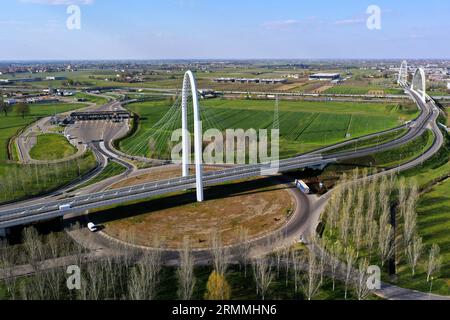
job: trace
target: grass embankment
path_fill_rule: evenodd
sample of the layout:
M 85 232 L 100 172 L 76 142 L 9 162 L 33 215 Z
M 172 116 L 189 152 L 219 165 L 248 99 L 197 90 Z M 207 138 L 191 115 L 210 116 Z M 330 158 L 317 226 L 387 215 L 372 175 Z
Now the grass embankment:
M 345 161 L 344 165 L 365 166 L 383 168 L 391 168 L 414 160 L 430 148 L 434 140 L 434 134 L 428 129 L 424 134 L 398 148 L 374 154 L 369 156 Z
M 79 187 L 83 188 L 97 183 L 107 179 L 121 174 L 125 172 L 126 168 L 123 166 L 113 161 L 110 161 L 103 171 L 91 180 L 89 181 L 85 184 Z
M 56 134 L 43 134 L 38 136 L 37 137 L 37 142 L 35 146 L 30 150 L 30 158 L 37 160 L 56 160 L 63 159 L 76 154 L 77 150 L 64 136 Z
M 390 129 L 414 118 L 417 114 L 417 108 L 413 105 L 409 105 L 399 108 L 395 105 L 368 103 L 322 102 L 281 101 L 279 117 L 280 125 L 280 154 L 282 158 L 299 154 L 332 144 L 345 141 L 349 135 L 353 138 Z M 231 100 L 216 99 L 202 101 L 202 111 L 203 129 L 217 128 L 222 131 L 226 129 L 269 129 L 273 126 L 274 112 L 274 101 L 262 100 Z M 159 121 L 168 111 L 173 102 L 166 100 L 152 102 L 128 104 L 129 109 L 140 116 L 139 127 L 134 135 L 121 141 L 119 146 L 122 151 L 135 155 L 146 156 L 152 155 L 148 141 L 153 125 Z M 181 125 L 181 120 L 168 125 L 165 131 L 160 133 L 155 153 L 166 157 L 170 154 L 168 150 L 169 141 L 174 128 L 178 129 Z
M 95 168 L 97 164 L 95 157 L 92 152 L 88 152 L 79 158 L 56 164 L 40 165 L 21 165 L 13 163 L 8 163 L 4 162 L 0 163 L 0 203 L 13 201 L 39 195 L 56 189 L 62 186 L 66 185 Z
M 339 152 L 352 151 L 356 151 L 360 149 L 369 148 L 375 146 L 381 145 L 400 138 L 407 133 L 407 129 L 401 129 L 396 131 L 378 135 L 374 137 L 361 141 L 355 141 L 345 146 L 331 150 L 324 154 L 333 154 Z

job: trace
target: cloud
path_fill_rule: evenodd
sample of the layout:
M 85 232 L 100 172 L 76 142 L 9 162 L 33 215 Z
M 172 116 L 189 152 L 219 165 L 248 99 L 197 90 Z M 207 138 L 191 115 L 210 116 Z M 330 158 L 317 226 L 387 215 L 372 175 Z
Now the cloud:
M 262 26 L 268 29 L 284 29 L 293 27 L 297 26 L 301 23 L 299 20 L 289 19 L 290 20 L 275 21 L 265 22 Z
M 335 24 L 338 25 L 347 25 L 358 24 L 362 24 L 366 22 L 366 19 L 362 18 L 355 18 L 351 19 L 347 19 L 339 20 L 335 21 Z
M 28 24 L 26 23 L 28 22 L 16 20 L 0 20 L 0 25 L 8 25 L 12 26 L 12 25 L 16 26 Z
M 25 3 L 37 4 L 50 5 L 89 5 L 94 3 L 94 0 L 19 0 L 20 2 Z

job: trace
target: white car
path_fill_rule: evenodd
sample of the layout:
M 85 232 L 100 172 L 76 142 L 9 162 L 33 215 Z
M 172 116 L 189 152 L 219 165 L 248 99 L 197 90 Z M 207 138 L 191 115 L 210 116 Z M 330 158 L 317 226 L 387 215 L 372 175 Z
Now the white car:
M 306 241 L 304 235 L 301 235 L 299 238 L 298 243 L 302 244 L 306 244 Z
M 92 232 L 97 232 L 99 230 L 99 226 L 98 226 L 95 224 L 91 222 L 90 221 L 87 225 L 87 228 Z

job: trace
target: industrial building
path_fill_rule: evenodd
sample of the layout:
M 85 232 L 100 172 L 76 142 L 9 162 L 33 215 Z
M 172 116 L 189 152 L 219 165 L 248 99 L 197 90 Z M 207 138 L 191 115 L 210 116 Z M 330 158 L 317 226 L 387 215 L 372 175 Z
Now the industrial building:
M 71 119 L 75 120 L 76 121 L 85 121 L 106 120 L 115 120 L 120 121 L 122 120 L 131 118 L 131 114 L 129 112 L 125 111 L 98 111 L 96 112 L 75 112 L 70 115 Z
M 311 75 L 310 74 L 309 80 L 312 81 L 316 80 L 323 81 L 339 81 L 341 78 L 341 74 L 339 73 L 319 73 Z
M 231 83 L 252 84 L 282 84 L 287 82 L 287 79 L 270 79 L 250 78 L 217 78 L 213 81 L 220 83 Z

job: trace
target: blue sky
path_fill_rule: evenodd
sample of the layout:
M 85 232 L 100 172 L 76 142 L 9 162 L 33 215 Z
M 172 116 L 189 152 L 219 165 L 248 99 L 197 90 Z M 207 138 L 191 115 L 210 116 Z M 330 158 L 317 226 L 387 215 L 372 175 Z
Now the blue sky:
M 126 0 L 2 0 L 0 12 L 0 60 L 59 59 L 169 59 L 192 58 L 202 59 L 213 58 L 291 58 L 295 59 L 342 58 L 450 58 L 450 2 L 439 0 L 418 1 L 396 0 L 313 0 Z M 69 30 L 65 27 L 68 16 L 66 10 L 69 4 L 78 4 L 81 9 L 81 30 Z M 366 25 L 367 16 L 366 11 L 369 4 L 381 7 L 382 30 L 369 30 Z

